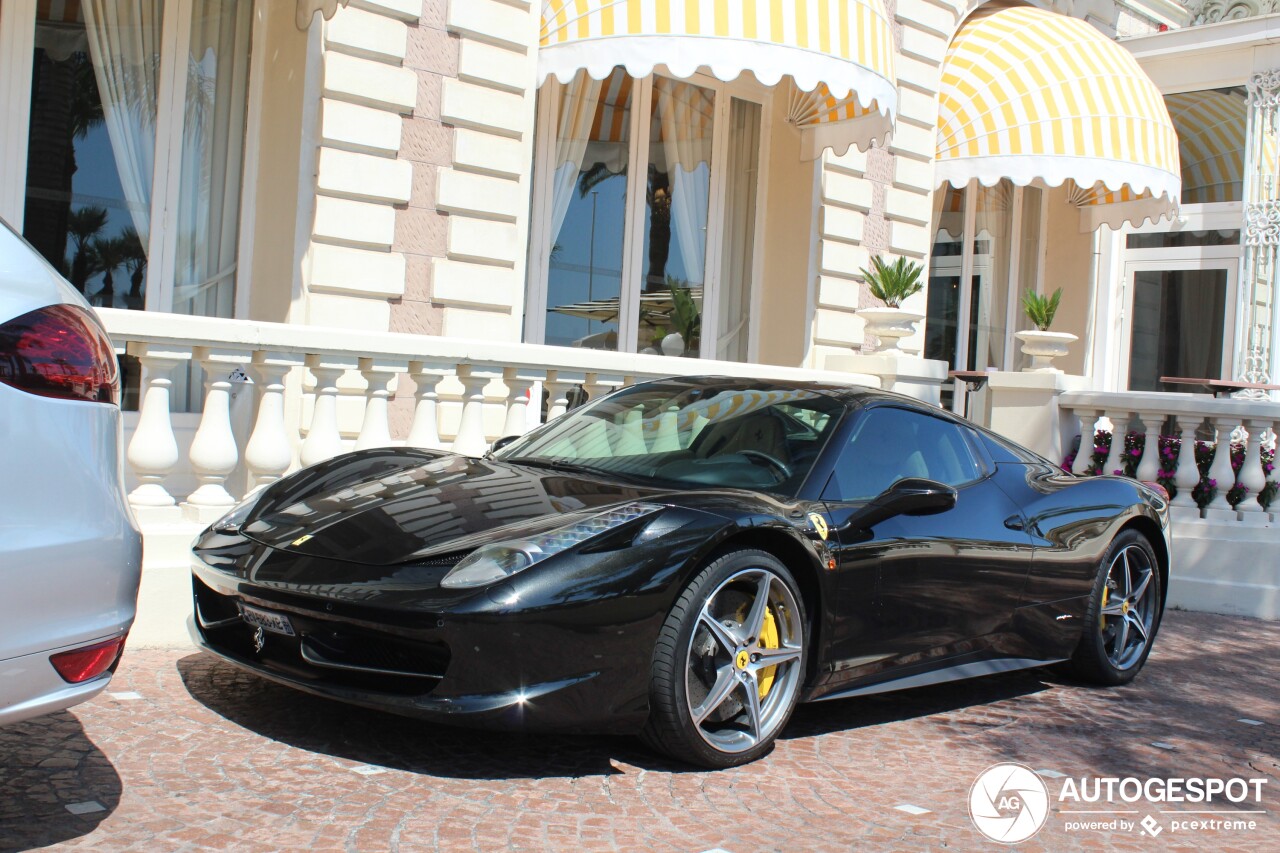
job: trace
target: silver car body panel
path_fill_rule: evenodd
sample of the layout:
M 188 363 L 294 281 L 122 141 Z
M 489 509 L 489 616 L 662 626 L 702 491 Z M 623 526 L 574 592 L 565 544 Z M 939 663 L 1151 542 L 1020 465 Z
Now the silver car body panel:
M 49 662 L 49 655 L 126 634 L 134 619 L 143 545 L 124 493 L 121 412 L 116 405 L 40 397 L 0 383 L 0 585 L 0 724 L 76 705 L 105 688 L 109 675 L 76 686 L 64 682 Z M 0 227 L 0 323 L 50 304 L 67 303 L 89 306 L 35 251 L 5 227 Z

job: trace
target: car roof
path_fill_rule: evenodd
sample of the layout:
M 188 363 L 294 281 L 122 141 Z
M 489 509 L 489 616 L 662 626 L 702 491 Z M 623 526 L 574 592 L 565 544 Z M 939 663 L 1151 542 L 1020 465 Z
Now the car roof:
M 811 381 L 792 381 L 721 375 L 696 375 L 692 376 L 673 376 L 636 384 L 647 384 L 659 382 L 680 382 L 707 387 L 727 386 L 732 387 L 745 385 L 766 390 L 780 390 L 803 389 L 813 391 L 848 402 L 868 402 L 879 400 L 903 403 L 930 410 L 937 408 L 912 397 L 862 385 Z

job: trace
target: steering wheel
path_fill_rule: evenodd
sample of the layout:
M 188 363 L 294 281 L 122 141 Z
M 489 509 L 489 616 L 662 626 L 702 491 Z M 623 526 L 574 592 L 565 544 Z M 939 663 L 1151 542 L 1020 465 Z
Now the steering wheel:
M 786 463 L 767 453 L 755 450 L 744 449 L 736 452 L 750 460 L 758 460 L 762 461 L 782 474 L 780 482 L 791 478 L 793 474 L 791 467 Z

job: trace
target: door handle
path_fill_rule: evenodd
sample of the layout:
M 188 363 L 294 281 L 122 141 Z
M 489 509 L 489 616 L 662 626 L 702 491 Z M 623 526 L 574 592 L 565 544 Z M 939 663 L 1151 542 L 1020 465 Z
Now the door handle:
M 1020 531 L 1025 530 L 1025 523 L 1021 516 L 1014 515 L 1005 519 L 1003 523 L 1005 527 L 1011 530 Z

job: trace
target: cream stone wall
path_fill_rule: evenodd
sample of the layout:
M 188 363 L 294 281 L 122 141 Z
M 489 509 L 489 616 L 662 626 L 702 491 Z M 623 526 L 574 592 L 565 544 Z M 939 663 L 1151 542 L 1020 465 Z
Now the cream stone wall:
M 436 208 L 446 214 L 442 252 L 431 261 L 432 300 L 439 309 L 441 335 L 519 342 L 521 335 L 525 289 L 535 104 L 536 49 L 541 5 L 523 0 L 447 0 L 446 29 L 458 39 L 457 77 L 445 77 L 441 83 L 440 118 L 454 128 L 451 164 L 437 168 Z
M 396 243 L 398 210 L 413 199 L 414 163 L 402 156 L 402 117 L 414 113 L 420 99 L 418 75 L 405 65 L 410 28 L 418 26 L 422 0 L 354 0 L 323 24 L 319 114 L 316 118 L 319 147 L 315 159 L 315 196 L 310 235 L 302 263 L 305 297 L 304 323 L 379 331 L 390 327 L 391 304 L 405 293 L 407 259 Z
M 1065 186 L 1047 192 L 1047 218 L 1044 229 L 1045 249 L 1043 293 L 1050 294 L 1059 287 L 1064 291 L 1052 330 L 1076 334 L 1081 339 L 1071 346 L 1068 356 L 1055 361 L 1054 365 L 1068 374 L 1081 375 L 1085 372 L 1086 355 L 1095 328 L 1114 319 L 1103 316 L 1095 318 L 1091 316 L 1091 306 L 1098 304 L 1101 314 L 1109 311 L 1106 301 L 1097 299 L 1095 232 L 1081 232 L 1081 211 L 1068 202 Z
M 821 368 L 829 355 L 846 355 L 874 342 L 864 339 L 863 323 L 853 311 L 878 304 L 867 292 L 859 270 L 869 264 L 873 253 L 889 258 L 903 256 L 927 264 L 930 242 L 937 101 L 941 62 L 957 22 L 956 6 L 943 0 L 887 0 L 886 8 L 894 22 L 900 112 L 888 146 L 863 153 L 853 148 L 841 156 L 828 151 L 823 157 L 819 199 L 820 237 L 816 275 L 816 299 L 811 341 L 804 363 Z M 923 292 L 909 300 L 906 307 L 924 314 L 927 295 Z M 921 334 L 904 342 L 907 349 L 921 347 Z

